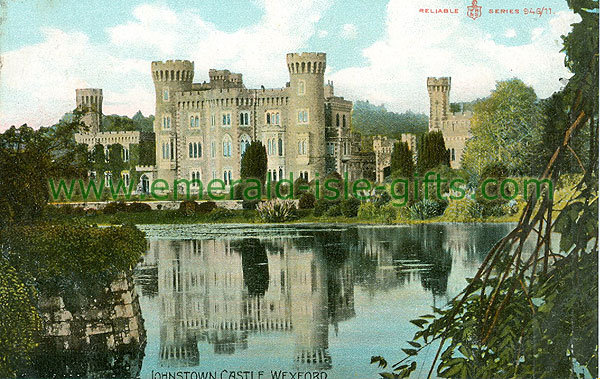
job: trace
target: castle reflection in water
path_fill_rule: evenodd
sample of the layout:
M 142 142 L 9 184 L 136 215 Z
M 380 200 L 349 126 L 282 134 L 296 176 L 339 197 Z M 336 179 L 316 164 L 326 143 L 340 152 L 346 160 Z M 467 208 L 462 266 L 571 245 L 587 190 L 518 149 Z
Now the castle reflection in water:
M 333 362 L 328 350 L 329 325 L 337 331 L 337 324 L 355 317 L 354 291 L 355 285 L 363 287 L 367 293 L 400 286 L 417 279 L 434 297 L 444 297 L 451 268 L 478 261 L 469 255 L 478 254 L 482 241 L 473 241 L 478 235 L 458 229 L 446 228 L 350 228 L 342 230 L 295 229 L 276 236 L 226 237 L 185 240 L 150 240 L 148 253 L 138 269 L 152 273 L 149 279 L 140 283 L 146 296 L 157 296 L 159 305 L 160 333 L 160 366 L 165 367 L 194 367 L 200 364 L 199 344 L 211 344 L 215 354 L 232 354 L 248 348 L 249 335 L 278 331 L 294 336 L 294 366 L 300 369 L 329 369 Z M 490 238 L 486 232 L 483 238 Z

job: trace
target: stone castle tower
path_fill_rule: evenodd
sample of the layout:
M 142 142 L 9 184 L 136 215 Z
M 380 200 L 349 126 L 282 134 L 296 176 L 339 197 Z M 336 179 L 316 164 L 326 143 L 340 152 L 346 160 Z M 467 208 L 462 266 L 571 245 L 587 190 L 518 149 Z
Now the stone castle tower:
M 430 101 L 429 131 L 441 130 L 443 121 L 447 119 L 450 112 L 449 98 L 451 86 L 451 78 L 447 77 L 436 78 L 434 77 L 427 77 L 427 85 Z
M 176 102 L 173 100 L 175 92 L 180 92 L 191 91 L 194 74 L 194 63 L 186 60 L 168 60 L 164 62 L 156 61 L 152 62 L 152 75 L 155 87 L 155 96 L 156 100 L 155 117 L 156 168 L 167 176 L 161 178 L 169 180 L 173 180 L 175 175 L 180 174 L 181 167 L 176 163 L 181 161 L 181 156 L 176 156 L 183 154 L 182 143 L 178 137 L 176 120 L 177 112 Z M 160 159 L 164 158 L 165 150 L 170 160 Z
M 452 168 L 460 168 L 463 154 L 467 141 L 471 136 L 470 130 L 471 112 L 450 112 L 450 103 L 451 77 L 445 77 L 437 78 L 433 77 L 427 77 L 427 85 L 430 101 L 429 131 L 441 131 L 444 137 L 445 144 L 450 156 L 450 163 Z
M 76 89 L 76 108 L 84 113 L 83 114 L 81 121 L 89 127 L 89 134 L 96 134 L 100 132 L 100 130 L 102 119 L 102 104 L 103 100 L 102 89 L 94 88 L 88 88 L 84 89 Z
M 289 122 L 289 130 L 287 134 L 288 146 L 297 146 L 299 142 L 306 141 L 308 148 L 308 154 L 304 156 L 298 155 L 289 164 L 289 169 L 296 174 L 307 170 L 312 178 L 316 172 L 324 175 L 326 150 L 324 103 L 324 74 L 326 67 L 326 54 L 322 53 L 304 52 L 306 53 L 293 53 L 287 54 L 286 58 L 290 79 L 289 105 L 298 112 L 292 112 Z

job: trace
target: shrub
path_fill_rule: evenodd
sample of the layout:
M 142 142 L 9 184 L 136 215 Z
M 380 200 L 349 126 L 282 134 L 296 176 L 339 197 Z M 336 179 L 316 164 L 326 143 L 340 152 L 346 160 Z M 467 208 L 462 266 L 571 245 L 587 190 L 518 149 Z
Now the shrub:
M 396 217 L 398 212 L 397 207 L 393 206 L 392 204 L 388 204 L 381 207 L 376 207 L 372 202 L 367 202 L 362 204 L 361 204 L 358 210 L 358 218 L 371 221 L 378 222 L 382 222 L 391 223 Z
M 35 306 L 35 294 L 31 287 L 23 282 L 14 268 L 10 266 L 6 260 L 0 256 L 0 294 L 0 349 L 1 353 L 0 364 L 0 377 L 4 378 L 13 377 L 26 366 L 30 363 L 30 355 L 37 345 L 37 338 L 42 329 L 42 323 Z
M 212 211 L 217 208 L 217 204 L 213 201 L 203 201 L 205 202 L 197 203 L 196 208 L 196 212 L 202 214 L 210 213 Z
M 392 199 L 390 195 L 387 191 L 380 191 L 382 192 L 377 191 L 375 196 L 375 200 L 374 201 L 376 206 L 379 207 L 383 206 L 389 203 Z
M 151 207 L 149 204 L 138 202 L 133 202 L 128 205 L 127 210 L 129 212 L 134 212 L 134 213 L 151 211 Z
M 309 192 L 304 192 L 301 196 L 298 202 L 298 208 L 301 209 L 311 209 L 315 207 L 316 198 L 313 194 Z
M 258 204 L 257 209 L 259 217 L 263 220 L 267 222 L 285 222 L 293 219 L 295 213 L 296 207 L 293 201 L 285 200 L 274 199 L 268 201 L 262 202 Z
M 445 206 L 443 203 L 434 201 L 429 199 L 424 199 L 412 205 L 409 209 L 411 216 L 410 218 L 423 220 L 442 215 L 444 212 Z
M 191 216 L 195 214 L 197 209 L 198 204 L 195 201 L 191 200 L 184 200 L 186 201 L 181 201 L 179 205 L 179 213 L 186 216 Z
M 361 204 L 361 201 L 354 197 L 349 197 L 349 198 L 342 201 L 340 205 L 341 211 L 342 214 L 346 217 L 350 217 L 352 218 L 357 216 L 359 208 Z
M 333 217 L 343 216 L 342 215 L 341 204 L 335 204 L 327 209 L 326 214 L 326 216 Z
M 210 221 L 220 221 L 232 218 L 235 214 L 233 211 L 228 209 L 217 207 L 208 214 L 208 217 Z
M 452 222 L 473 222 L 481 218 L 482 214 L 482 208 L 480 204 L 473 200 L 468 198 L 464 198 L 457 200 L 450 200 L 449 204 L 444 213 L 444 220 Z
M 377 217 L 377 207 L 371 202 L 365 202 L 367 203 L 362 203 L 359 207 L 358 212 L 357 214 L 358 218 L 365 220 L 371 220 Z
M 114 214 L 118 212 L 127 212 L 127 204 L 121 201 L 117 202 L 111 202 L 105 205 L 103 209 L 102 210 L 104 214 Z
M 245 210 L 253 210 L 257 209 L 257 205 L 261 202 L 259 199 L 252 200 L 248 200 L 244 199 L 243 201 L 242 199 L 242 208 Z
M 101 228 L 82 224 L 48 225 L 24 226 L 3 229 L 0 234 L 0 244 L 4 246 L 9 264 L 20 273 L 35 279 L 35 286 L 47 296 L 62 296 L 67 299 L 77 293 L 83 293 L 92 296 L 105 287 L 119 274 L 128 270 L 135 265 L 146 250 L 145 235 L 133 225 Z
M 314 216 L 319 217 L 327 213 L 327 210 L 331 207 L 339 204 L 339 201 L 329 201 L 324 199 L 320 199 L 316 201 L 313 212 Z

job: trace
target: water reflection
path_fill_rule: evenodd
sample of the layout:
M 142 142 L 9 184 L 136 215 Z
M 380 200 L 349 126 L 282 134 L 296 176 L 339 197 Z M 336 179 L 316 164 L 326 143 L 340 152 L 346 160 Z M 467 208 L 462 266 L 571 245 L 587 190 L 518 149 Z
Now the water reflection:
M 355 306 L 355 291 L 359 288 L 370 297 L 416 283 L 433 298 L 431 303 L 444 302 L 456 293 L 448 293 L 449 278 L 454 269 L 462 277 L 475 270 L 487 250 L 506 233 L 509 227 L 494 227 L 432 225 L 426 226 L 386 228 L 368 227 L 337 228 L 324 230 L 291 228 L 275 235 L 232 236 L 219 238 L 149 240 L 149 252 L 138 269 L 142 295 L 157 300 L 158 309 L 160 344 L 158 366 L 163 367 L 196 367 L 205 359 L 203 346 L 210 345 L 213 357 L 240 354 L 249 349 L 250 336 L 277 333 L 293 337 L 293 367 L 301 369 L 331 369 L 332 361 L 329 344 L 330 326 L 336 337 L 340 325 L 357 317 Z M 362 352 L 361 365 L 370 352 Z

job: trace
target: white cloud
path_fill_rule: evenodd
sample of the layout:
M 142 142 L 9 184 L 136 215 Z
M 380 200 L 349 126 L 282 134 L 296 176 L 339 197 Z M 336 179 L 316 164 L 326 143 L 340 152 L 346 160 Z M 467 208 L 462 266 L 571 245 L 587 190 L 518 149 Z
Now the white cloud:
M 199 12 L 192 10 L 178 13 L 163 5 L 145 4 L 135 8 L 132 21 L 107 29 L 109 43 L 94 45 L 84 33 L 45 29 L 43 42 L 3 53 L 0 90 L 0 130 L 24 123 L 34 126 L 54 124 L 66 112 L 71 111 L 75 105 L 75 88 L 100 87 L 104 89 L 104 112 L 133 115 L 139 109 L 145 114 L 154 113 L 154 93 L 150 69 L 150 59 L 136 59 L 131 57 L 150 57 L 154 60 L 179 59 L 195 60 L 196 81 L 207 79 L 209 68 L 228 68 L 244 74 L 244 81 L 250 86 L 283 86 L 288 79 L 285 58 L 286 53 L 305 49 L 309 39 L 317 33 L 315 26 L 322 14 L 330 5 L 331 0 L 259 0 L 265 14 L 256 23 L 233 32 L 225 32 L 203 19 Z
M 345 24 L 342 26 L 340 34 L 342 38 L 347 39 L 356 39 L 358 35 L 358 32 L 357 27 L 353 24 L 348 24 Z
M 318 31 L 318 36 L 321 38 L 323 38 L 327 36 L 328 35 L 328 31 L 322 29 Z
M 515 38 L 517 35 L 516 30 L 512 28 L 510 28 L 505 30 L 504 35 L 507 38 Z
M 559 78 L 571 77 L 563 63 L 564 57 L 560 50 L 560 35 L 569 32 L 571 23 L 577 22 L 578 16 L 565 12 L 558 13 L 543 26 L 541 34 L 534 33 L 532 40 L 519 46 L 508 46 L 496 42 L 491 35 L 484 35 L 478 25 L 467 18 L 450 15 L 419 14 L 420 3 L 403 0 L 391 0 L 387 7 L 385 36 L 362 51 L 367 63 L 361 67 L 346 68 L 332 73 L 329 78 L 335 80 L 337 92 L 352 99 L 367 99 L 375 103 L 384 103 L 390 109 L 396 111 L 412 110 L 427 113 L 429 108 L 426 81 L 427 76 L 452 76 L 452 86 L 451 101 L 467 101 L 489 95 L 497 80 L 518 77 L 534 88 L 539 97 L 547 97 L 560 88 Z M 444 0 L 431 0 L 430 8 L 455 7 Z

